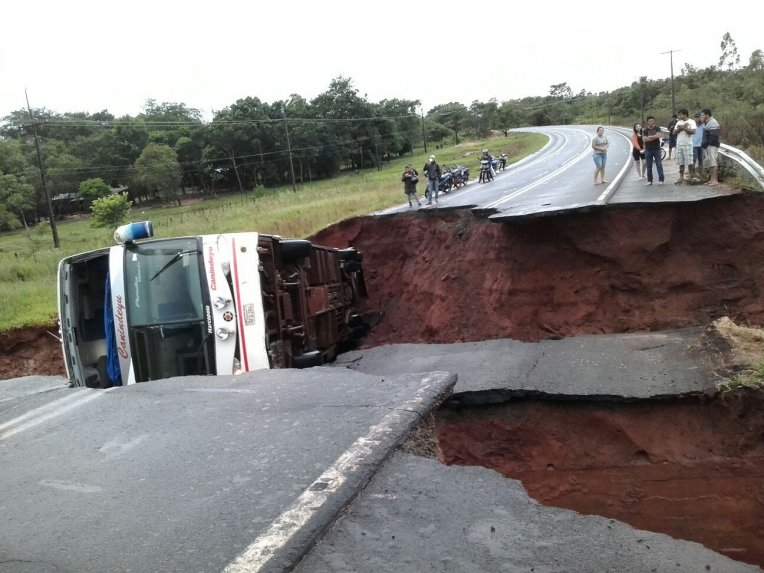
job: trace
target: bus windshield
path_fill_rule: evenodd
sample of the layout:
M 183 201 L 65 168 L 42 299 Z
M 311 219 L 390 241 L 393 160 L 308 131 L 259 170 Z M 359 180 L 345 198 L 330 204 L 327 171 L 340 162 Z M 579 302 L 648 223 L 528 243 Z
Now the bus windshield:
M 210 340 L 205 317 L 204 275 L 200 259 L 199 241 L 195 238 L 181 238 L 126 245 L 124 270 L 127 314 L 137 382 L 184 375 L 213 373 L 213 355 L 214 341 Z
M 203 305 L 198 243 L 195 237 L 128 245 L 125 250 L 125 283 L 128 317 L 131 326 L 165 324 L 181 321 L 196 320 L 203 321 Z

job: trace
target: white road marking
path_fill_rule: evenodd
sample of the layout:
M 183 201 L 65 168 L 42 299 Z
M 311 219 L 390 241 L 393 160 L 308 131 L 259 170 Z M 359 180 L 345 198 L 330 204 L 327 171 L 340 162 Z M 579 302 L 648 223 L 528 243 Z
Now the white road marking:
M 39 485 L 65 491 L 71 491 L 81 493 L 98 493 L 104 491 L 100 486 L 84 484 L 76 482 L 72 482 L 57 480 L 42 480 L 38 482 Z
M 233 561 L 226 566 L 223 573 L 249 573 L 258 571 L 316 514 L 336 491 L 346 482 L 348 477 L 359 469 L 364 459 L 372 453 L 373 448 L 383 442 L 399 424 L 404 412 L 409 413 L 420 408 L 431 385 L 432 376 L 427 376 L 413 398 L 403 403 L 385 416 L 380 423 L 370 427 L 369 432 L 364 436 L 360 437 L 316 480 L 295 500 L 290 507 L 270 524 L 263 534 L 257 538 Z
M 36 426 L 57 416 L 64 414 L 102 395 L 106 391 L 84 390 L 59 399 L 37 408 L 4 423 L 0 424 L 0 441 L 21 432 Z
M 579 155 L 572 158 L 561 164 L 558 168 L 547 175 L 543 176 L 531 183 L 483 207 L 484 208 L 497 208 L 501 205 L 538 186 L 555 177 L 571 167 L 586 157 L 591 153 L 590 147 L 588 146 Z M 564 138 L 565 142 L 560 149 L 545 158 L 548 159 L 564 149 L 568 139 L 564 134 L 560 134 Z M 575 129 L 572 131 L 578 131 L 584 133 L 588 133 L 582 130 Z

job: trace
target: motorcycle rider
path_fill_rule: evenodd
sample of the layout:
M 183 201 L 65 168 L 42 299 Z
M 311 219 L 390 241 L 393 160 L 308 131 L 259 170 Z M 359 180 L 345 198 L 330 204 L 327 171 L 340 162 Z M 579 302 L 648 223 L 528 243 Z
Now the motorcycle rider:
M 428 205 L 432 205 L 433 195 L 436 203 L 438 203 L 439 185 L 441 174 L 441 169 L 434 155 L 431 155 L 426 164 L 424 165 L 423 172 L 428 179 L 427 190 Z
M 493 180 L 493 174 L 492 163 L 493 159 L 491 155 L 489 154 L 488 149 L 483 149 L 482 154 L 480 158 L 481 166 L 480 177 L 479 182 L 485 182 Z

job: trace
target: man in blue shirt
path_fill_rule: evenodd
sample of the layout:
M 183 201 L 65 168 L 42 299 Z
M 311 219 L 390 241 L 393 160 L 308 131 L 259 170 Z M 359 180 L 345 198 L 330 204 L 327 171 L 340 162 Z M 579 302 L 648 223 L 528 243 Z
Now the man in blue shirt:
M 696 126 L 696 130 L 693 136 L 693 164 L 698 169 L 702 166 L 703 160 L 703 151 L 702 144 L 704 127 L 700 112 L 696 112 L 694 115 Z

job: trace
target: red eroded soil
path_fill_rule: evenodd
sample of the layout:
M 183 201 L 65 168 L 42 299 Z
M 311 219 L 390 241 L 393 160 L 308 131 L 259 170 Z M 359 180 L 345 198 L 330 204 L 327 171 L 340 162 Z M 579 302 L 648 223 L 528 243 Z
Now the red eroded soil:
M 722 400 L 693 399 L 621 403 L 514 401 L 503 405 L 469 409 L 461 412 L 442 410 L 437 415 L 437 436 L 442 460 L 449 464 L 485 466 L 522 481 L 529 494 L 541 503 L 614 518 L 640 528 L 698 542 L 731 558 L 764 566 L 764 394 L 751 394 Z
M 47 327 L 35 328 L 26 327 L 5 332 L 0 334 L 0 380 L 29 375 L 65 375 L 65 370 L 60 343 L 54 335 L 58 335 L 58 327 L 52 324 Z
M 357 217 L 335 225 L 310 238 L 318 244 L 338 247 L 355 246 L 364 253 L 364 265 L 371 310 L 382 312 L 382 319 L 371 332 L 369 344 L 404 342 L 439 343 L 507 338 L 529 341 L 583 334 L 651 331 L 699 325 L 726 314 L 738 322 L 764 323 L 764 264 L 764 195 L 747 193 L 702 202 L 616 208 L 544 218 L 517 224 L 493 223 L 468 211 L 431 211 L 384 217 Z M 47 329 L 24 329 L 4 334 L 0 342 L 0 378 L 33 374 L 59 374 L 64 372 L 57 341 L 45 331 L 57 332 L 52 326 Z
M 385 217 L 358 217 L 320 231 L 312 241 L 336 247 L 354 246 L 364 253 L 364 267 L 372 308 L 385 314 L 371 334 L 371 343 L 473 341 L 506 337 L 528 341 L 586 333 L 607 333 L 661 330 L 703 324 L 724 314 L 743 322 L 762 323 L 764 315 L 764 207 L 764 195 L 736 195 L 703 202 L 619 208 L 538 219 L 516 224 L 492 223 L 467 211 L 432 211 Z

